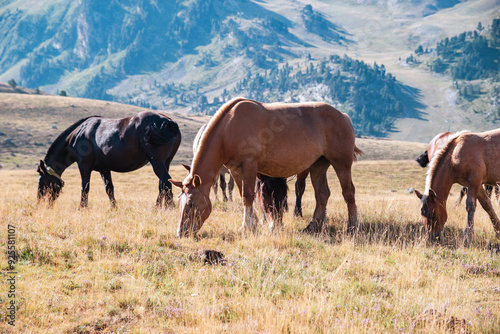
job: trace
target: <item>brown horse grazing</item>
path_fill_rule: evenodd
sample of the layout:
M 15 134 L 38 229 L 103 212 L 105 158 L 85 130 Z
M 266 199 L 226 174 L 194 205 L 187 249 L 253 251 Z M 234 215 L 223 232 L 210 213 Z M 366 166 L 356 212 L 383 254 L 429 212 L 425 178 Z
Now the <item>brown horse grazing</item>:
M 210 214 L 212 208 L 209 193 L 212 181 L 222 165 L 227 166 L 231 172 L 239 189 L 244 206 L 244 218 L 242 227 L 253 230 L 255 218 L 252 205 L 254 200 L 256 173 L 276 177 L 289 177 L 310 168 L 311 178 L 315 190 L 316 206 L 313 218 L 305 231 L 317 232 L 321 230 L 326 216 L 326 205 L 330 194 L 326 176 L 327 170 L 331 164 L 336 171 L 348 209 L 348 231 L 353 232 L 358 226 L 354 187 L 351 176 L 351 167 L 357 156 L 363 152 L 356 147 L 354 131 L 350 118 L 326 103 L 300 103 L 292 104 L 276 103 L 266 104 L 243 98 L 236 98 L 223 105 L 210 121 L 202 137 L 199 149 L 193 160 L 191 171 L 183 182 L 171 181 L 183 190 L 180 194 L 181 214 L 177 235 L 182 236 L 197 232 Z
M 77 162 L 82 180 L 82 186 L 80 207 L 87 207 L 91 172 L 95 170 L 100 172 L 112 207 L 116 206 L 116 201 L 114 197 L 114 188 L 111 178 L 111 171 L 122 172 L 127 172 L 135 170 L 150 162 L 159 180 L 159 193 L 156 206 L 173 205 L 169 171 L 169 166 L 181 142 L 181 135 L 177 124 L 165 115 L 152 112 L 142 112 L 134 116 L 121 119 L 108 119 L 97 116 L 88 117 L 75 123 L 61 133 L 50 147 L 44 159 L 40 161 L 38 168 L 39 177 L 38 188 L 38 201 L 47 196 L 51 207 L 59 195 L 64 184 L 61 177 L 66 168 Z
M 450 132 L 443 132 L 435 136 L 429 143 L 427 150 L 422 153 L 416 160 L 422 168 L 426 167 L 435 155 L 437 151 L 447 143 L 450 138 L 454 136 L 454 133 Z M 467 187 L 462 187 L 458 198 L 456 204 L 458 205 L 467 193 Z M 493 186 L 489 185 L 484 185 L 488 197 L 491 197 Z M 500 201 L 499 193 L 500 191 L 498 187 L 495 187 L 495 191 L 497 199 L 497 201 Z
M 271 230 L 278 226 L 279 227 L 283 227 L 283 216 L 284 212 L 287 208 L 287 197 L 288 187 L 286 178 L 272 177 L 266 176 L 261 174 L 257 174 L 256 188 L 255 193 L 255 200 L 263 213 L 264 215 L 262 222 L 267 221 Z
M 218 175 L 219 181 L 216 176 L 212 186 L 214 191 L 216 201 L 219 199 L 217 198 L 218 192 L 218 181 L 220 182 L 220 186 L 223 197 L 223 202 L 228 202 L 228 197 L 226 194 L 226 185 L 225 174 L 229 174 L 229 180 L 227 184 L 228 188 L 229 201 L 232 203 L 233 199 L 232 195 L 234 187 L 234 180 L 229 171 L 224 165 L 219 171 Z M 199 130 L 193 142 L 193 154 L 195 155 L 198 150 L 200 144 L 201 138 L 208 124 L 204 124 Z
M 453 183 L 458 183 L 468 188 L 466 203 L 466 209 L 468 213 L 467 224 L 465 231 L 465 241 L 467 245 L 473 236 L 474 216 L 477 198 L 492 221 L 497 237 L 500 237 L 500 220 L 493 209 L 492 204 L 481 184 L 495 184 L 500 181 L 500 129 L 479 133 L 461 132 L 456 134 L 440 149 L 431 163 L 426 182 L 426 188 L 423 195 L 416 190 L 416 195 L 421 199 L 422 205 L 421 211 L 427 229 L 432 239 L 441 237 L 443 227 L 447 219 L 446 201 Z

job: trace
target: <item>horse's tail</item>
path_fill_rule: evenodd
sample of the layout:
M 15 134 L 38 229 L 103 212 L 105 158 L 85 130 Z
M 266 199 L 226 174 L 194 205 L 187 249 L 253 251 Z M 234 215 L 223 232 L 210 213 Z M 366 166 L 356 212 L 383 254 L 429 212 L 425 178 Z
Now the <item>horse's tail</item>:
M 159 146 L 171 143 L 179 136 L 180 132 L 179 128 L 176 122 L 168 119 L 163 119 L 159 122 L 155 122 L 149 125 L 146 130 L 146 139 L 149 144 L 155 146 Z
M 421 154 L 416 160 L 421 167 L 424 168 L 430 163 L 429 158 L 427 150 Z
M 358 156 L 359 156 L 363 155 L 363 151 L 361 150 L 355 145 L 353 155 L 353 161 L 357 161 Z

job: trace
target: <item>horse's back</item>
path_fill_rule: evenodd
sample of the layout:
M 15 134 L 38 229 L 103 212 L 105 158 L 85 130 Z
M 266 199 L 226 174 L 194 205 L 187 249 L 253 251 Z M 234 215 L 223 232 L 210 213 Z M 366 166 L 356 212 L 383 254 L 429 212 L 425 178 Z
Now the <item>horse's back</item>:
M 478 173 L 482 174 L 485 182 L 493 183 L 500 182 L 500 129 L 497 129 L 479 133 L 464 132 L 455 138 L 455 147 L 453 153 L 453 162 L 456 167 L 461 170 L 469 170 L 473 173 Z
M 265 174 L 268 170 L 270 175 L 285 177 L 298 173 L 308 168 L 318 159 L 322 156 L 327 156 L 329 160 L 337 160 L 352 163 L 355 155 L 355 141 L 354 130 L 349 117 L 327 104 L 318 102 L 298 103 L 262 103 L 250 100 L 243 100 L 236 103 L 230 111 L 228 117 L 223 118 L 221 126 L 225 152 L 228 159 L 232 159 L 236 155 L 238 160 L 245 159 L 244 155 L 253 156 L 259 161 L 259 171 Z M 295 165 L 297 170 L 288 171 L 287 165 Z M 271 173 L 270 169 L 276 169 L 282 171 L 277 173 Z

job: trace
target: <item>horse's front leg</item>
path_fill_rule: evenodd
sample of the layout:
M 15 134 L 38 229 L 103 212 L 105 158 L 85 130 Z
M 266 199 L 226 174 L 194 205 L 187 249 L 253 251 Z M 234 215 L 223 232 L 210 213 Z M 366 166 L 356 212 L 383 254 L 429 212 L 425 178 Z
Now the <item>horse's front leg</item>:
M 334 168 L 340 183 L 342 190 L 342 194 L 345 202 L 346 202 L 348 210 L 348 228 L 347 230 L 348 234 L 352 234 L 356 232 L 359 228 L 359 224 L 357 216 L 357 208 L 355 200 L 355 187 L 352 181 L 352 174 L 351 170 L 352 166 L 352 160 L 348 160 L 346 156 L 346 159 L 336 161 L 334 160 L 332 161 L 332 165 Z
M 464 232 L 464 243 L 467 247 L 471 241 L 474 234 L 474 218 L 477 202 L 477 195 L 480 191 L 477 189 L 470 187 L 468 187 L 467 199 L 466 200 L 467 222 L 467 226 Z M 486 195 L 480 184 L 479 188 L 480 187 L 485 197 Z
M 500 238 L 500 220 L 493 207 L 491 200 L 486 191 L 480 191 L 478 195 L 478 199 L 480 203 L 483 208 L 488 214 L 493 225 L 496 235 L 497 238 Z
M 106 192 L 110 200 L 110 203 L 112 208 L 116 208 L 116 200 L 114 196 L 114 187 L 112 182 L 111 173 L 110 171 L 105 171 L 100 173 L 103 180 Z
M 151 164 L 155 173 L 159 179 L 159 192 L 155 206 L 158 208 L 161 208 L 164 202 L 165 207 L 170 206 L 175 206 L 173 200 L 172 190 L 172 186 L 169 180 L 171 178 L 168 172 L 169 166 L 165 162 L 157 160 L 151 160 Z
M 83 208 L 87 208 L 88 206 L 88 194 L 90 189 L 90 185 L 91 169 L 85 167 L 79 166 L 79 168 L 81 176 L 82 183 L 81 190 L 81 198 L 80 207 Z
M 228 193 L 229 201 L 232 202 L 233 202 L 233 191 L 235 182 L 234 179 L 230 173 L 229 174 L 228 189 Z
M 330 191 L 328 186 L 326 172 L 330 165 L 329 161 L 323 160 L 319 160 L 313 164 L 310 169 L 311 182 L 312 182 L 315 193 L 316 206 L 314 212 L 312 221 L 308 225 L 304 231 L 310 233 L 317 233 L 321 232 L 325 221 L 326 215 L 326 209 L 328 200 L 330 195 Z
M 255 185 L 257 174 L 257 163 L 252 161 L 243 164 L 242 169 L 242 173 L 241 182 L 242 186 L 240 191 L 242 196 L 242 200 L 244 207 L 244 217 L 242 225 L 240 230 L 247 230 L 254 231 L 256 226 L 256 217 L 253 209 L 253 205 L 255 197 Z M 234 181 L 238 181 L 236 177 Z

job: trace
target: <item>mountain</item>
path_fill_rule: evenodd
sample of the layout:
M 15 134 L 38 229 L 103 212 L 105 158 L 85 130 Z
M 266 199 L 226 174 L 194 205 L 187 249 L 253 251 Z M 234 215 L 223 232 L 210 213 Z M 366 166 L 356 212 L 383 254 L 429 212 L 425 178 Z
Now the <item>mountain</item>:
M 494 17 L 499 15 L 498 0 L 381 0 L 331 1 L 235 0 L 105 1 L 91 0 L 41 0 L 37 1 L 3 0 L 0 5 L 0 81 L 16 80 L 20 85 L 52 93 L 64 90 L 71 96 L 118 101 L 156 109 L 175 110 L 182 113 L 210 113 L 226 100 L 237 95 L 260 97 L 267 101 L 313 99 L 321 99 L 333 104 L 356 119 L 356 115 L 365 115 L 354 123 L 360 133 L 402 139 L 426 140 L 447 125 L 466 126 L 473 130 L 486 126 L 482 117 L 469 114 L 458 105 L 450 105 L 449 98 L 457 90 L 446 76 L 437 76 L 426 69 L 409 66 L 399 59 L 404 59 L 420 45 L 435 44 L 442 39 L 475 27 L 480 20 L 488 30 Z M 266 90 L 256 95 L 244 83 L 259 77 L 266 77 L 289 68 L 289 78 L 296 80 L 312 66 L 317 69 L 323 63 L 332 76 L 337 75 L 345 85 L 325 85 L 324 81 L 300 82 L 287 92 Z M 353 80 L 369 73 L 377 73 L 383 66 L 384 76 L 390 76 L 391 80 L 370 85 L 362 81 L 356 84 Z M 348 68 L 330 61 L 333 56 L 363 65 Z M 341 100 L 337 88 L 348 92 Z M 409 128 L 419 131 L 411 135 Z

